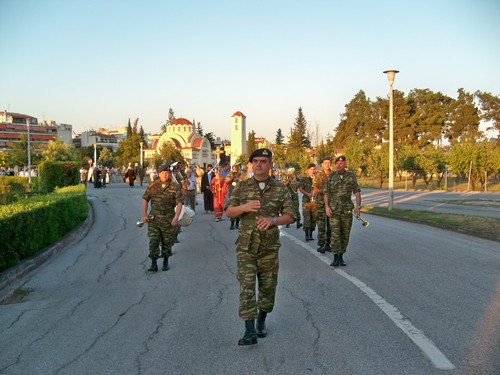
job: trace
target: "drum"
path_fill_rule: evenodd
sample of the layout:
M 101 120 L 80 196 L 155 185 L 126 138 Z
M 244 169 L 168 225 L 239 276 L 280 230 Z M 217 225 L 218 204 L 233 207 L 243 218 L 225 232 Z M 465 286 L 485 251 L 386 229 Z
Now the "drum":
M 178 222 L 182 227 L 189 226 L 192 222 L 194 218 L 195 214 L 195 213 L 191 208 L 183 204 L 181 212 L 179 216 Z

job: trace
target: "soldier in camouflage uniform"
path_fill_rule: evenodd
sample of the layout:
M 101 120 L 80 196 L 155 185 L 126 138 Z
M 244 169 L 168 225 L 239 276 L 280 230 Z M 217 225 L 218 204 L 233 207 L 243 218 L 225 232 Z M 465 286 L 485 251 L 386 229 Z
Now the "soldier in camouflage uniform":
M 239 181 L 242 174 L 240 170 L 240 163 L 236 163 L 233 167 L 230 173 L 226 177 L 225 181 L 228 187 L 228 191 L 226 196 L 225 209 L 227 208 L 227 204 L 229 203 L 229 199 L 231 195 L 234 188 Z M 238 217 L 236 218 L 230 218 L 230 230 L 239 229 L 240 218 Z
M 313 196 L 316 203 L 316 219 L 318 227 L 318 247 L 317 251 L 321 253 L 325 253 L 325 251 L 331 251 L 331 248 L 329 244 L 331 233 L 329 223 L 325 211 L 323 191 L 323 186 L 327 177 L 331 171 L 331 156 L 326 156 L 322 158 L 321 169 L 316 174 L 313 180 Z
M 296 219 L 296 224 L 298 230 L 302 227 L 300 212 L 299 209 L 300 204 L 299 203 L 298 187 L 299 183 L 298 183 L 296 175 L 297 171 L 292 167 L 287 170 L 286 177 L 282 180 L 283 184 L 287 187 L 292 204 L 292 208 Z M 286 226 L 288 229 L 289 225 Z
M 316 166 L 314 163 L 310 163 L 307 167 L 307 176 L 301 179 L 299 187 L 299 191 L 303 194 L 302 199 L 302 213 L 304 220 L 304 224 L 305 240 L 307 241 L 314 240 L 312 234 L 315 229 L 316 225 L 316 204 L 314 200 L 312 186 L 314 175 L 316 171 Z
M 179 184 L 175 183 L 171 177 L 171 171 L 167 165 L 161 165 L 158 171 L 159 178 L 152 183 L 148 185 L 142 199 L 142 211 L 143 221 L 148 223 L 149 251 L 149 256 L 152 260 L 152 264 L 148 271 L 153 272 L 158 272 L 157 258 L 163 257 L 163 271 L 169 270 L 168 259 L 172 252 L 171 251 L 177 233 L 178 219 L 182 209 L 183 198 Z M 148 213 L 154 218 L 150 219 L 147 211 L 149 202 L 151 202 L 151 211 Z M 161 243 L 162 254 L 160 254 L 160 245 Z
M 331 265 L 335 267 L 342 266 L 346 266 L 343 256 L 347 249 L 353 218 L 353 209 L 356 216 L 360 216 L 361 200 L 361 192 L 354 172 L 345 171 L 346 159 L 344 155 L 340 155 L 335 158 L 335 162 L 336 172 L 332 172 L 327 178 L 324 188 L 324 199 L 326 210 L 326 215 L 328 216 L 332 233 L 331 238 L 331 242 L 334 255 L 334 259 Z M 351 197 L 353 193 L 357 203 L 355 208 Z
M 226 210 L 226 215 L 231 218 L 241 217 L 241 223 L 237 243 L 237 277 L 240 283 L 239 317 L 245 321 L 245 335 L 238 341 L 238 345 L 249 345 L 257 343 L 257 337 L 265 337 L 267 333 L 265 325 L 265 319 L 268 313 L 272 312 L 274 306 L 279 264 L 278 255 L 280 244 L 279 226 L 293 223 L 295 219 L 286 187 L 269 175 L 272 165 L 272 152 L 266 148 L 256 149 L 251 155 L 249 159 L 252 163 L 254 176 L 239 182 L 231 195 L 229 204 Z M 256 298 L 256 279 L 258 279 L 258 295 Z M 255 327 L 255 318 L 258 322 Z

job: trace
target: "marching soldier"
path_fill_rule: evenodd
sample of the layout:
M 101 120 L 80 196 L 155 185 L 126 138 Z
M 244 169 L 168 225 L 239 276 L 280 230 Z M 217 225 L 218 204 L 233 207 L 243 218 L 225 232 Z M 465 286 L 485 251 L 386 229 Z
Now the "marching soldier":
M 324 198 L 326 215 L 329 219 L 331 230 L 331 242 L 334 255 L 334 259 L 331 265 L 335 267 L 342 266 L 346 266 L 343 256 L 347 249 L 353 218 L 353 208 L 355 216 L 360 217 L 361 199 L 361 192 L 354 172 L 345 170 L 346 163 L 346 159 L 344 155 L 340 155 L 335 158 L 335 162 L 336 172 L 333 172 L 327 177 L 324 190 Z M 356 206 L 355 208 L 351 197 L 354 193 L 356 201 Z
M 241 217 L 241 225 L 237 242 L 237 276 L 240 286 L 239 317 L 245 321 L 245 335 L 238 341 L 238 345 L 248 345 L 257 344 L 257 337 L 266 337 L 267 333 L 265 322 L 267 314 L 273 311 L 278 278 L 280 238 L 278 226 L 293 223 L 294 217 L 287 191 L 284 185 L 268 175 L 272 167 L 272 152 L 266 148 L 260 148 L 251 153 L 249 160 L 253 165 L 254 176 L 238 183 L 230 198 L 230 202 L 226 210 L 227 216 L 231 218 Z M 255 292 L 258 281 L 258 294 Z
M 302 198 L 302 213 L 304 221 L 305 242 L 314 240 L 312 234 L 315 229 L 316 225 L 316 203 L 314 200 L 313 190 L 312 185 L 314 176 L 316 172 L 316 166 L 314 163 L 310 163 L 307 167 L 307 176 L 300 181 L 299 190 L 303 195 Z
M 321 169 L 316 174 L 313 180 L 313 196 L 316 203 L 316 220 L 318 227 L 318 247 L 317 251 L 321 253 L 325 253 L 325 251 L 331 251 L 331 248 L 329 244 L 331 233 L 325 210 L 323 190 L 323 186 L 326 180 L 331 171 L 331 156 L 326 156 L 322 158 Z
M 292 208 L 297 219 L 296 225 L 299 230 L 302 226 L 300 218 L 299 204 L 298 189 L 298 184 L 295 173 L 296 173 L 295 168 L 292 167 L 287 170 L 287 173 L 282 182 L 287 187 L 292 204 Z M 286 228 L 290 227 L 287 224 Z
M 167 165 L 161 165 L 158 171 L 159 178 L 155 181 L 148 185 L 142 199 L 142 211 L 143 221 L 148 223 L 149 251 L 149 256 L 152 260 L 151 267 L 147 270 L 150 272 L 158 272 L 157 259 L 163 257 L 163 266 L 162 271 L 169 270 L 168 259 L 171 254 L 177 233 L 178 221 L 182 208 L 183 198 L 179 186 L 171 177 L 171 171 Z M 148 205 L 151 201 L 151 209 L 148 217 Z M 160 253 L 160 244 L 162 252 Z
M 228 202 L 234 188 L 239 181 L 241 174 L 240 167 L 241 163 L 236 163 L 233 167 L 230 173 L 227 175 L 225 180 L 228 188 L 226 199 Z M 239 229 L 240 218 L 238 217 L 236 218 L 230 218 L 230 230 Z M 226 202 L 225 205 L 226 207 Z

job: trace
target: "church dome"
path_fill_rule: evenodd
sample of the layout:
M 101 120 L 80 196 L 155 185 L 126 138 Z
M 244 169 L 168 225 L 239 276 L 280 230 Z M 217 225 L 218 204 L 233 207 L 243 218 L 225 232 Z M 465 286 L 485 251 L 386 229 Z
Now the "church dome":
M 178 118 L 173 120 L 172 120 L 170 124 L 168 125 L 193 125 L 190 121 L 184 118 Z

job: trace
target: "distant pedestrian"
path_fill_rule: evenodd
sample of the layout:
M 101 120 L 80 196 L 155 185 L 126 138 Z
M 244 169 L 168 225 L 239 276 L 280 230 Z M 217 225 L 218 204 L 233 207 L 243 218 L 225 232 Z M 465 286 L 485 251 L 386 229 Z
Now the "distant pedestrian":
M 126 182 L 128 183 L 130 187 L 134 187 L 134 182 L 136 178 L 136 174 L 130 162 L 126 170 L 124 175 L 125 181 Z
M 203 193 L 204 205 L 205 213 L 212 212 L 214 210 L 213 203 L 213 195 L 211 189 L 211 179 L 213 178 L 212 165 L 208 163 L 206 172 L 202 175 L 201 182 L 201 192 Z
M 194 212 L 195 210 L 196 202 L 197 186 L 197 182 L 192 170 L 189 167 L 186 171 L 186 183 L 187 187 L 186 191 L 185 204 L 189 206 Z

